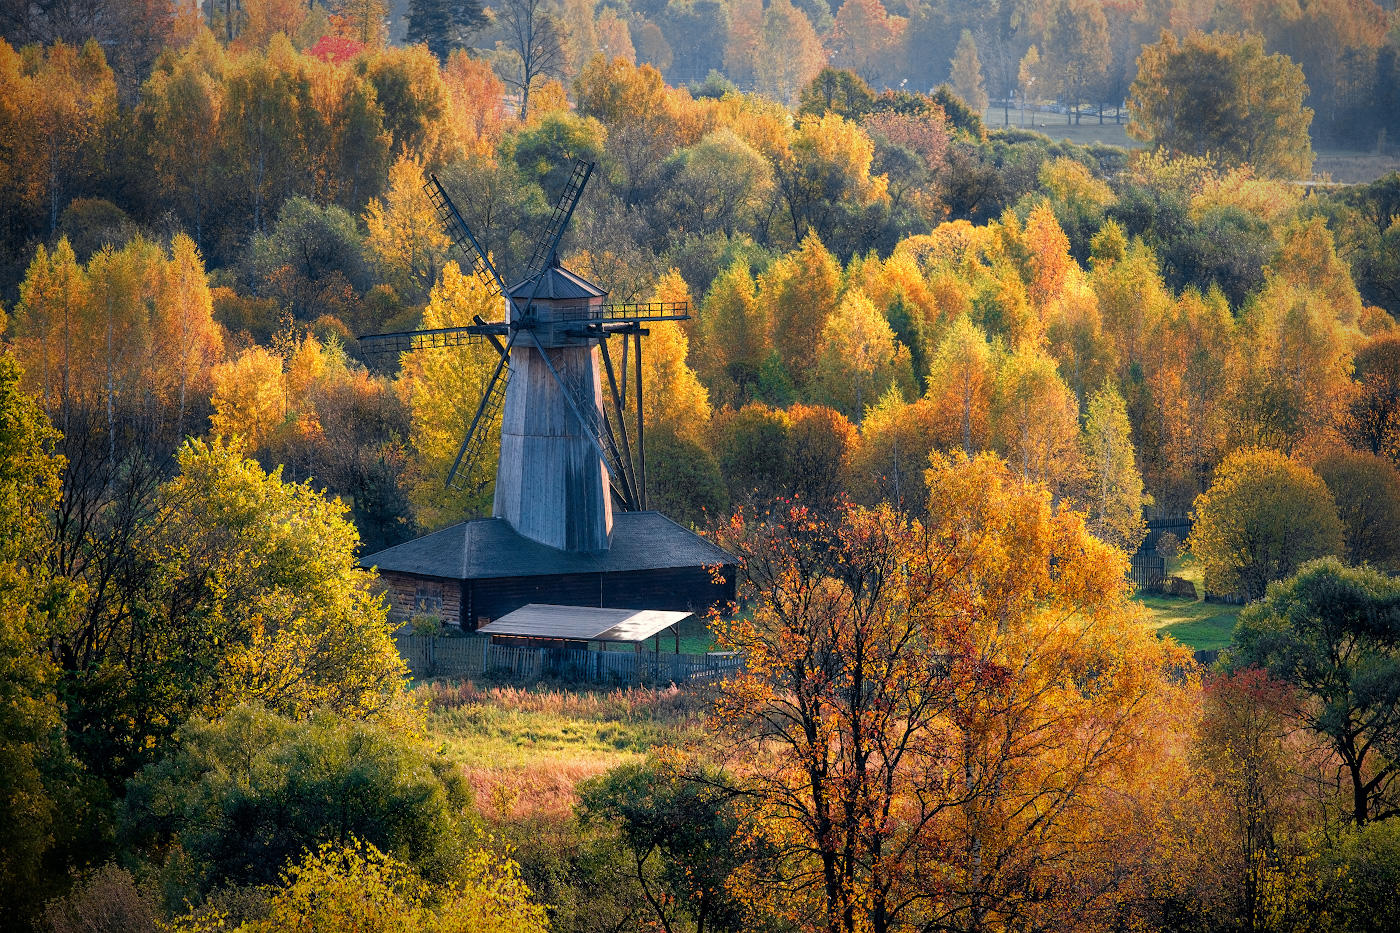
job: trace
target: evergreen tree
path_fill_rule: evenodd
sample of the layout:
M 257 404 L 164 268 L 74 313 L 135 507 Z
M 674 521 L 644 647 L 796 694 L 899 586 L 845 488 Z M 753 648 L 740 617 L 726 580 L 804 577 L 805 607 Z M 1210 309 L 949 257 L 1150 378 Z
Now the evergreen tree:
M 468 37 L 488 22 L 480 0 L 410 0 L 407 38 L 410 43 L 423 43 L 443 63 L 453 49 L 466 46 Z
M 990 103 L 984 85 L 981 65 L 976 43 L 970 31 L 964 28 L 950 64 L 949 83 L 953 90 L 975 113 L 982 114 Z

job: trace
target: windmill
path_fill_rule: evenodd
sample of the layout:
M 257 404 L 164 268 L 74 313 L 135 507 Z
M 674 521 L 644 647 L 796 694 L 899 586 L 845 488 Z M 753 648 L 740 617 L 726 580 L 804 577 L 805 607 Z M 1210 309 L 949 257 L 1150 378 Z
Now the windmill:
M 492 323 L 477 317 L 472 325 L 369 335 L 359 339 L 367 353 L 405 352 L 488 341 L 498 356 L 447 478 L 448 487 L 466 489 L 487 446 L 488 434 L 500 414 L 500 454 L 495 481 L 493 513 L 521 535 L 559 550 L 589 552 L 608 550 L 614 510 L 637 511 L 646 509 L 645 435 L 643 422 L 642 341 L 648 323 L 689 319 L 686 303 L 607 303 L 607 292 L 560 266 L 556 252 L 595 166 L 579 159 L 575 165 L 531 257 L 525 279 L 508 287 L 434 174 L 424 186 L 448 237 L 466 258 L 473 275 L 502 298 L 503 320 Z M 630 403 L 635 411 L 635 450 L 628 429 L 627 340 L 632 339 L 635 383 Z M 614 365 L 608 341 L 621 337 L 621 368 Z

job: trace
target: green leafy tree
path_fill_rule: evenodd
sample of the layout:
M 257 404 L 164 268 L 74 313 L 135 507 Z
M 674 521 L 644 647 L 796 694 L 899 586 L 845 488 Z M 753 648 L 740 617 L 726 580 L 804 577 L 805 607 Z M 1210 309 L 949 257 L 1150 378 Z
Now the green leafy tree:
M 1293 574 L 1305 561 L 1342 552 L 1343 530 L 1332 496 L 1317 474 L 1272 449 L 1246 448 L 1231 453 L 1217 468 L 1211 487 L 1194 501 L 1195 522 L 1187 547 L 1202 564 L 1207 590 L 1218 593 L 1238 592 L 1251 599 L 1262 598 L 1269 583 Z
M 1343 450 L 1331 453 L 1318 461 L 1314 468 L 1326 484 L 1336 503 L 1343 527 L 1346 561 L 1352 565 L 1368 564 L 1394 573 L 1400 563 L 1400 473 L 1390 461 L 1370 453 Z
M 167 883 L 195 895 L 222 885 L 267 884 L 304 851 L 325 843 L 346 844 L 357 838 L 401 859 L 431 881 L 445 882 L 457 875 L 476 829 L 471 795 L 464 777 L 452 763 L 406 735 L 407 727 L 390 722 L 359 722 L 323 712 L 302 721 L 277 716 L 258 706 L 241 706 L 217 721 L 193 720 L 180 729 L 178 751 L 141 771 L 131 782 L 119 814 L 119 832 L 125 846 L 160 859 L 175 851 L 182 855 L 163 862 Z
M 651 762 L 619 767 L 580 787 L 579 817 L 585 827 L 603 826 L 615 832 L 632 864 L 632 872 L 644 899 L 663 929 L 673 929 L 684 918 L 697 930 L 743 930 L 742 902 L 726 889 L 726 882 L 740 870 L 743 859 L 738 822 L 715 776 L 681 777 Z
M 1304 177 L 1311 169 L 1313 155 L 1308 131 L 1314 112 L 1303 105 L 1308 93 L 1302 69 L 1282 53 L 1266 54 L 1262 37 L 1194 33 L 1181 40 L 1166 32 L 1158 43 L 1143 48 L 1129 102 L 1131 118 L 1128 132 L 1172 153 L 1210 157 L 1226 165 L 1248 165 L 1263 176 L 1287 178 Z
M 1131 553 L 1136 550 L 1147 532 L 1142 513 L 1145 498 L 1142 480 L 1136 464 L 1130 424 L 1125 402 L 1111 384 L 1105 384 L 1088 402 L 1084 434 L 1085 462 L 1089 476 L 1087 493 L 1090 530 L 1098 537 Z
M 1400 798 L 1396 797 L 1400 742 L 1400 581 L 1370 568 L 1348 568 L 1333 557 L 1310 563 L 1288 579 L 1269 588 L 1266 598 L 1241 612 L 1229 661 L 1234 667 L 1259 666 L 1299 691 L 1294 716 L 1329 742 L 1340 761 L 1350 797 L 1345 808 L 1351 821 L 1358 825 L 1400 815 Z
M 988 97 L 983 81 L 982 68 L 976 43 L 970 31 L 964 28 L 950 64 L 949 84 L 954 92 L 974 111 L 979 114 L 983 113 L 988 105 Z
M 658 430 L 647 429 L 647 493 L 649 506 L 684 524 L 701 527 L 723 518 L 728 508 L 729 494 L 716 459 L 703 445 L 687 436 L 678 434 L 669 426 L 664 425 Z
M 802 91 L 799 102 L 798 113 L 819 116 L 833 112 L 849 120 L 858 119 L 873 109 L 877 97 L 864 79 L 850 70 L 824 67 Z

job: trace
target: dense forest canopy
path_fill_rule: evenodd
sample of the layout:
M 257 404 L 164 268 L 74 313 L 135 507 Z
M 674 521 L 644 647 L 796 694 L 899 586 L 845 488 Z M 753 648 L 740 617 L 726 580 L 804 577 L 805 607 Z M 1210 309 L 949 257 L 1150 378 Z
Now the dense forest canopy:
M 135 929 L 602 930 L 1390 930 L 1400 866 L 1400 601 L 1400 173 L 1391 171 L 1400 122 L 1400 13 L 1370 0 L 1282 3 L 801 0 L 407 0 L 154 2 L 18 0 L 0 8 L 0 783 L 0 923 L 86 931 L 100 915 Z M 371 358 L 360 335 L 501 319 L 502 299 L 462 267 L 423 187 L 435 174 L 508 282 L 520 278 L 575 159 L 597 164 L 559 258 L 619 301 L 687 302 L 690 320 L 652 325 L 641 367 L 652 505 L 741 555 L 741 613 L 713 620 L 705 646 L 738 652 L 747 666 L 703 701 L 677 689 L 593 695 L 440 684 L 408 690 L 391 615 L 364 555 L 491 509 L 492 448 L 458 491 L 443 484 L 498 356 L 485 344 Z M 1232 648 L 1209 670 L 1149 625 L 1125 578 L 1155 516 L 1190 516 L 1190 533 L 1149 542 L 1165 568 L 1189 560 L 1211 596 L 1246 602 Z M 609 766 L 554 767 L 563 811 L 526 811 L 498 773 L 463 764 L 460 736 L 502 736 L 532 717 L 600 718 Z M 1137 147 L 1055 140 L 1022 124 L 1121 126 Z M 1339 185 L 1312 173 L 1320 152 L 1364 150 L 1369 180 Z

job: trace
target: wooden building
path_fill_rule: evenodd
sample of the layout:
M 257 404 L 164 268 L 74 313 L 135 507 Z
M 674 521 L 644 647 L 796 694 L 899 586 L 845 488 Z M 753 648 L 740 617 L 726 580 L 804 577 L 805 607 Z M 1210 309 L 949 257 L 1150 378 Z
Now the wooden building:
M 488 448 L 487 432 L 500 430 L 492 518 L 470 520 L 368 556 L 360 564 L 376 568 L 388 586 L 394 615 L 431 614 L 468 632 L 529 604 L 702 613 L 735 597 L 736 559 L 715 545 L 646 506 L 642 341 L 650 325 L 689 319 L 684 303 L 608 304 L 606 291 L 559 265 L 557 248 L 594 166 L 582 160 L 575 165 L 521 283 L 508 288 L 434 176 L 427 190 L 447 233 L 462 250 L 480 280 L 494 283 L 503 300 L 504 320 L 465 326 L 371 335 L 361 339 L 366 350 L 402 352 L 488 341 L 500 354 L 446 481 L 458 489 Z M 622 341 L 622 366 L 615 367 L 608 341 Z M 627 340 L 633 341 L 630 371 L 636 385 L 628 397 Z M 626 425 L 636 417 L 635 449 Z
M 391 610 L 398 619 L 414 614 L 433 614 L 470 632 L 532 602 L 620 609 L 649 609 L 704 613 L 712 606 L 734 601 L 736 559 L 719 547 L 655 511 L 615 512 L 609 548 L 591 552 L 555 549 L 517 533 L 503 518 L 470 520 L 368 556 L 360 563 L 376 569 L 389 587 Z

